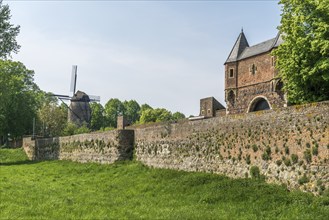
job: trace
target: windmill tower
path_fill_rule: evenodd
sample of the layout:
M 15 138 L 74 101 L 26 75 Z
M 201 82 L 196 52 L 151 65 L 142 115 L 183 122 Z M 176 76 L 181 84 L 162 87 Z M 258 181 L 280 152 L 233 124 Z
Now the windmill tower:
M 70 91 L 73 93 L 72 97 L 65 95 L 54 95 L 57 97 L 61 100 L 70 100 L 70 104 L 68 107 L 68 122 L 72 123 L 80 127 L 81 126 L 85 125 L 89 127 L 91 119 L 91 113 L 90 102 L 99 102 L 101 97 L 97 96 L 90 96 L 88 95 L 84 92 L 78 90 L 76 93 L 77 71 L 77 66 L 73 64 L 72 68 L 72 72 L 71 83 Z

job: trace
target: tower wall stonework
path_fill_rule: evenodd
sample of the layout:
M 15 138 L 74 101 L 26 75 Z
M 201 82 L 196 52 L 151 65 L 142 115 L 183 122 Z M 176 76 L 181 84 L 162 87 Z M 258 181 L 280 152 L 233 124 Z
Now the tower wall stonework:
M 284 97 L 283 91 L 274 89 L 278 80 L 277 77 L 278 72 L 275 68 L 271 54 L 269 52 L 227 64 L 225 65 L 226 75 L 225 92 L 226 96 L 227 110 L 228 114 L 248 113 L 248 107 L 253 99 L 259 96 L 266 97 L 272 109 L 282 107 L 286 104 Z M 230 69 L 234 68 L 234 78 L 230 77 Z M 234 100 L 229 96 L 230 92 L 234 94 Z M 252 68 L 256 68 L 253 72 Z

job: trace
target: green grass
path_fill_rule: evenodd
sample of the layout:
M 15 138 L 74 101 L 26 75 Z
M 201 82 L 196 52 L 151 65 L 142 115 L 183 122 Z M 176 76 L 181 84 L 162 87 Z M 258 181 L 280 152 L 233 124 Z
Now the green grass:
M 123 162 L 110 165 L 103 165 L 88 163 L 82 164 L 66 161 L 55 161 L 29 162 L 21 149 L 16 150 L 0 149 L 0 219 L 326 219 L 329 215 L 329 197 L 315 197 L 309 194 L 298 192 L 289 192 L 283 187 L 249 179 L 241 179 L 233 180 L 226 177 L 212 174 L 198 173 L 149 168 L 137 162 Z

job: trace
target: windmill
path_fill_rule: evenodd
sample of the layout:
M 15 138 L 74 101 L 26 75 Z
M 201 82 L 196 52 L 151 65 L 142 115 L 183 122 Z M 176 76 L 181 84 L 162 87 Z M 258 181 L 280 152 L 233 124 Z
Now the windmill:
M 53 95 L 60 99 L 63 103 L 66 103 L 62 100 L 70 100 L 70 106 L 68 106 L 68 122 L 70 122 L 76 124 L 77 126 L 81 126 L 85 124 L 88 126 L 90 124 L 91 116 L 91 109 L 89 103 L 92 102 L 99 102 L 101 97 L 97 96 L 90 96 L 88 95 L 84 92 L 78 90 L 76 93 L 77 73 L 77 66 L 73 64 L 72 69 L 71 81 L 70 92 L 74 93 L 71 95 L 73 96 L 65 95 Z

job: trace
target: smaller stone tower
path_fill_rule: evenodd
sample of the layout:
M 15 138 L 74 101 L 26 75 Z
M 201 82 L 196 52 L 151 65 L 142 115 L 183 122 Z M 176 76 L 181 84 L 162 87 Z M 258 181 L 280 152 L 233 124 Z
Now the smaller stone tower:
M 213 97 L 207 97 L 209 98 L 204 98 L 200 100 L 200 116 L 209 117 L 213 117 L 217 116 L 217 112 L 220 110 L 224 112 L 225 115 L 225 107 L 220 103 Z
M 71 100 L 70 108 L 68 112 L 68 121 L 80 127 L 80 126 L 84 125 L 84 124 L 88 126 L 90 125 L 91 115 L 91 109 L 89 104 L 90 100 L 89 96 L 85 93 L 81 91 L 77 91 L 74 95 Z

